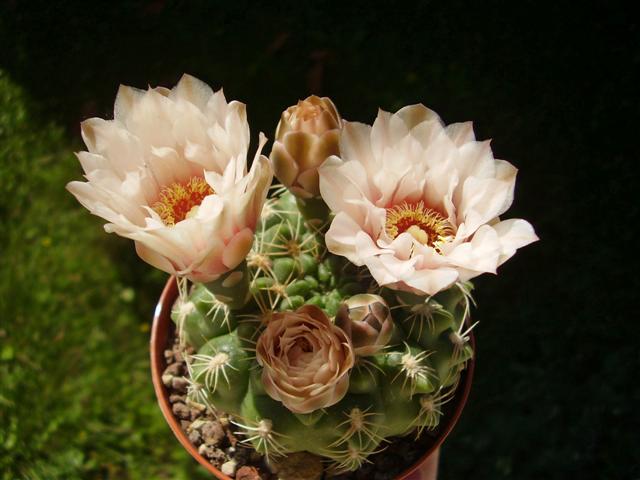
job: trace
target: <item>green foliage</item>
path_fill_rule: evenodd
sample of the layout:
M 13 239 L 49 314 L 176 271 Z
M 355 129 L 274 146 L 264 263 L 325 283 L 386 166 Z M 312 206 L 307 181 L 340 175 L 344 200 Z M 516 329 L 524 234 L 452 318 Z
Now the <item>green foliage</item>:
M 89 217 L 64 189 L 64 184 L 80 175 L 69 144 L 59 127 L 41 122 L 25 94 L 0 70 L 0 245 L 0 312 L 0 480 L 28 479 L 33 480 L 197 478 L 194 464 L 174 439 L 157 408 L 150 380 L 148 360 L 148 331 L 152 302 L 148 296 L 138 294 L 138 284 L 146 285 L 157 294 L 163 276 L 125 269 L 123 258 L 134 255 L 130 244 L 105 235 L 96 220 Z

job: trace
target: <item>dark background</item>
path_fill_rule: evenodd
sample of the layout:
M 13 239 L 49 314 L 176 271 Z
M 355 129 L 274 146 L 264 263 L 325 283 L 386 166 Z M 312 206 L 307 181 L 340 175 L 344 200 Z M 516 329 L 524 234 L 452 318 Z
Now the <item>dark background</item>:
M 640 57 L 637 19 L 624 4 L 588 5 L 582 2 L 307 2 L 212 2 L 156 1 L 85 3 L 12 1 L 0 6 L 0 76 L 3 99 L 0 127 L 2 171 L 3 314 L 1 330 L 0 465 L 6 479 L 23 478 L 205 478 L 175 443 L 156 409 L 146 368 L 146 324 L 165 278 L 135 258 L 131 244 L 101 233 L 99 220 L 91 219 L 61 188 L 82 173 L 71 152 L 81 149 L 78 122 L 90 116 L 110 117 L 118 84 L 171 86 L 187 71 L 247 105 L 253 137 L 263 130 L 272 139 L 281 110 L 311 93 L 332 97 L 345 119 L 372 122 L 378 107 L 389 110 L 420 101 L 439 113 L 447 123 L 473 119 L 478 139 L 491 138 L 495 156 L 509 160 L 520 169 L 514 205 L 505 217 L 523 217 L 534 225 L 541 241 L 520 251 L 495 277 L 487 275 L 476 281 L 478 360 L 474 387 L 463 418 L 443 448 L 441 479 L 640 478 L 640 438 L 638 370 L 637 241 L 638 201 L 634 191 L 638 158 L 638 76 Z

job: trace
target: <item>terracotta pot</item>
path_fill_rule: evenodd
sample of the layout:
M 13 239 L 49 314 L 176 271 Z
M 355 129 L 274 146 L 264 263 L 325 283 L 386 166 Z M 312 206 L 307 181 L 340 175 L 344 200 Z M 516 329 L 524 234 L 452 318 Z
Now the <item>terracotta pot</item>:
M 169 394 L 161 379 L 162 373 L 166 366 L 163 352 L 166 347 L 171 325 L 170 313 L 173 304 L 178 294 L 177 284 L 174 277 L 170 277 L 165 287 L 155 310 L 150 343 L 151 365 L 153 383 L 158 402 L 164 416 L 171 429 L 184 448 L 201 464 L 219 480 L 234 480 L 218 470 L 205 459 L 190 442 L 180 426 L 178 421 L 173 415 L 169 401 Z M 466 402 L 471 386 L 474 368 L 474 360 L 470 361 L 459 386 L 450 413 L 442 418 L 440 435 L 419 460 L 398 476 L 396 480 L 432 480 L 436 477 L 439 448 L 458 420 Z M 475 351 L 475 340 L 471 334 L 471 342 Z

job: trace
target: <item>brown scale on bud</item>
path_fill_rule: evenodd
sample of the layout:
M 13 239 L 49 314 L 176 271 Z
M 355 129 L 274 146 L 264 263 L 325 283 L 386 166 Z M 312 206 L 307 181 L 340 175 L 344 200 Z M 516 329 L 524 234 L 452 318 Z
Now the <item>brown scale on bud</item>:
M 346 331 L 351 338 L 355 354 L 363 356 L 374 355 L 387 345 L 393 333 L 393 323 L 390 308 L 382 297 L 372 294 L 360 294 L 351 297 L 341 306 L 336 316 L 336 324 Z
M 333 102 L 327 97 L 319 97 L 312 95 L 306 99 L 299 101 L 297 105 L 287 108 L 282 114 L 276 132 L 275 140 L 270 157 L 273 165 L 275 175 L 297 198 L 308 199 L 320 196 L 319 185 L 318 168 L 330 155 L 339 155 L 339 136 L 342 123 L 340 116 Z

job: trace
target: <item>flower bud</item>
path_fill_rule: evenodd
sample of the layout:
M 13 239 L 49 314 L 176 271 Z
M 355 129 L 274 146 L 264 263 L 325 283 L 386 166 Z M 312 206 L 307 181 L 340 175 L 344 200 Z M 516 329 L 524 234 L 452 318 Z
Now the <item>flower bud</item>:
M 383 298 L 377 295 L 369 294 L 361 294 L 350 297 L 342 304 L 336 316 L 335 323 L 348 333 L 351 339 L 355 354 L 363 356 L 374 355 L 390 341 L 393 331 L 393 321 L 389 307 Z
M 326 97 L 318 97 L 313 95 L 304 100 L 299 101 L 297 105 L 289 107 L 282 113 L 280 121 L 276 130 L 276 136 L 270 157 L 272 162 L 276 177 L 295 195 L 300 198 L 307 199 L 320 196 L 318 173 L 317 169 L 328 157 L 339 153 L 339 134 L 342 122 L 338 112 L 332 101 Z

